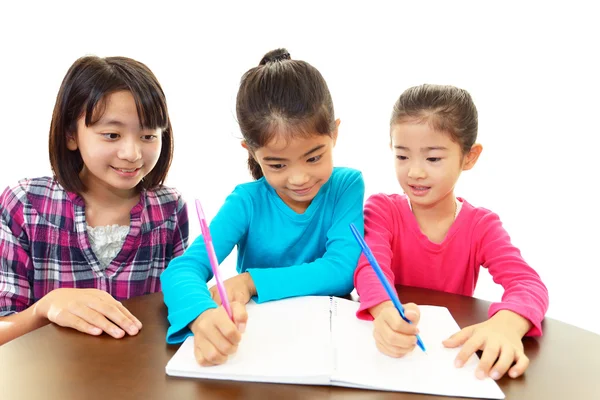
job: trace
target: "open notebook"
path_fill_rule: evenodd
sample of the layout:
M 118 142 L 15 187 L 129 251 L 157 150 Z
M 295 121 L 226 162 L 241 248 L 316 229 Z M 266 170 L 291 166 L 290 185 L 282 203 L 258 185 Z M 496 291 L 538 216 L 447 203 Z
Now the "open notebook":
M 166 366 L 166 374 L 174 376 L 243 381 L 342 386 L 391 391 L 399 391 L 452 396 L 497 399 L 503 399 L 504 395 L 493 379 L 478 380 L 475 376 L 475 370 L 478 360 L 475 354 L 461 370 L 454 367 L 454 361 L 459 349 L 445 349 L 440 342 L 460 329 L 446 308 L 430 306 L 421 306 L 420 335 L 427 349 L 427 356 L 418 347 L 404 358 L 396 359 L 385 356 L 377 350 L 372 334 L 372 322 L 358 320 L 355 315 L 359 304 L 349 300 L 333 297 L 308 296 L 288 299 L 260 304 L 251 302 L 246 306 L 249 316 L 246 330 L 237 352 L 222 366 L 200 367 L 194 358 L 193 337 L 188 337 Z

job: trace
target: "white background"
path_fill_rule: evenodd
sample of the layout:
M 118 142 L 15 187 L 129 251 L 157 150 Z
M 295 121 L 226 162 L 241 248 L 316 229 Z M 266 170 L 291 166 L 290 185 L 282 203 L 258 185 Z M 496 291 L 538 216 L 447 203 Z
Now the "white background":
M 180 2 L 97 1 L 93 2 L 3 2 L 0 8 L 0 186 L 14 185 L 21 178 L 49 175 L 48 132 L 56 94 L 66 71 L 75 59 L 88 53 L 102 56 L 123 55 L 143 61 L 155 72 L 166 93 L 175 134 L 175 157 L 167 184 L 178 187 L 188 201 L 200 197 L 210 218 L 236 184 L 251 179 L 245 168 L 246 154 L 239 144 L 240 135 L 235 120 L 235 97 L 241 74 L 258 63 L 264 53 L 280 46 L 287 47 L 293 58 L 306 60 L 318 68 L 327 80 L 341 124 L 335 163 L 363 170 L 368 194 L 399 191 L 388 145 L 388 121 L 394 101 L 405 88 L 422 83 L 452 84 L 469 90 L 478 106 L 480 119 L 479 140 L 485 149 L 475 169 L 463 174 L 455 192 L 473 204 L 496 211 L 526 259 L 539 273 L 551 293 L 548 316 L 600 333 L 597 290 L 600 213 L 595 195 L 598 180 L 600 64 L 597 60 L 599 32 L 597 14 L 586 3 L 476 2 L 322 2 L 229 2 L 193 6 Z M 486 300 L 498 300 L 503 292 L 483 270 L 475 295 Z M 190 207 L 191 239 L 199 233 L 194 208 Z M 226 276 L 234 272 L 235 260 L 231 256 L 225 263 Z

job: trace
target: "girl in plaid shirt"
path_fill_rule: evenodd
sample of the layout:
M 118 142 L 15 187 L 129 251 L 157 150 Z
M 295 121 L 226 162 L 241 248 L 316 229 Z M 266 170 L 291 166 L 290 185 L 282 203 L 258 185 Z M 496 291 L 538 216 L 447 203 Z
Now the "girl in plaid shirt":
M 162 186 L 172 161 L 173 145 L 172 130 L 164 94 L 155 76 L 143 63 L 124 57 L 97 58 L 92 56 L 78 59 L 67 72 L 58 94 L 51 122 L 49 142 L 50 160 L 54 176 L 25 180 L 5 190 L 0 197 L 0 345 L 50 322 L 93 335 L 108 334 L 116 338 L 137 334 L 143 325 L 118 300 L 160 291 L 160 275 L 171 259 L 183 253 L 188 240 L 188 222 L 186 206 L 178 191 Z

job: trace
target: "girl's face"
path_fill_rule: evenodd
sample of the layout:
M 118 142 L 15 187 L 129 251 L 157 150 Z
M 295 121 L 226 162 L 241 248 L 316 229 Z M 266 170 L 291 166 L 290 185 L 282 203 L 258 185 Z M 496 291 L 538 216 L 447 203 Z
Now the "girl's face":
M 395 158 L 395 166 L 397 178 L 403 190 L 408 196 L 413 206 L 433 207 L 447 199 L 454 201 L 454 187 L 462 171 L 467 170 L 473 167 L 481 151 L 481 145 L 475 144 L 467 155 L 463 155 L 459 144 L 453 140 L 449 134 L 435 130 L 427 123 L 418 123 L 402 122 L 392 126 L 391 135 L 391 145 Z
M 254 157 L 260 166 L 267 181 L 276 191 L 282 200 L 291 208 L 298 213 L 304 213 L 320 189 L 328 180 L 332 174 L 333 166 L 332 151 L 335 145 L 337 137 L 337 128 L 331 136 L 318 134 L 311 135 L 305 138 L 295 138 L 288 140 L 276 138 L 266 145 L 253 152 Z
M 85 124 L 85 116 L 78 118 L 76 134 L 68 138 L 67 147 L 72 151 L 79 150 L 83 160 L 84 166 L 80 176 L 88 190 L 103 187 L 115 193 L 125 197 L 130 197 L 136 194 L 135 188 L 140 182 L 154 167 L 159 159 L 161 148 L 161 129 L 143 129 L 140 124 L 134 98 L 129 91 L 120 91 L 108 95 L 105 100 L 105 110 L 100 120 L 88 128 Z

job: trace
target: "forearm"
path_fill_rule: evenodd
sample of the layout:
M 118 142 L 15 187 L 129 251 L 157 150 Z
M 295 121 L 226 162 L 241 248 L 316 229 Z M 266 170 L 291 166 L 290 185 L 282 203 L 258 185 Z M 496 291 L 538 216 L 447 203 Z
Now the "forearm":
M 22 312 L 3 317 L 0 317 L 0 346 L 12 340 L 43 326 L 49 323 L 48 319 L 36 315 L 35 310 L 35 304 Z
M 345 265 L 322 258 L 311 263 L 279 268 L 251 269 L 247 271 L 252 278 L 259 303 L 267 301 L 276 300 L 289 297 L 315 295 L 340 296 L 346 295 L 352 291 L 352 281 L 354 269 L 353 263 L 350 261 Z

